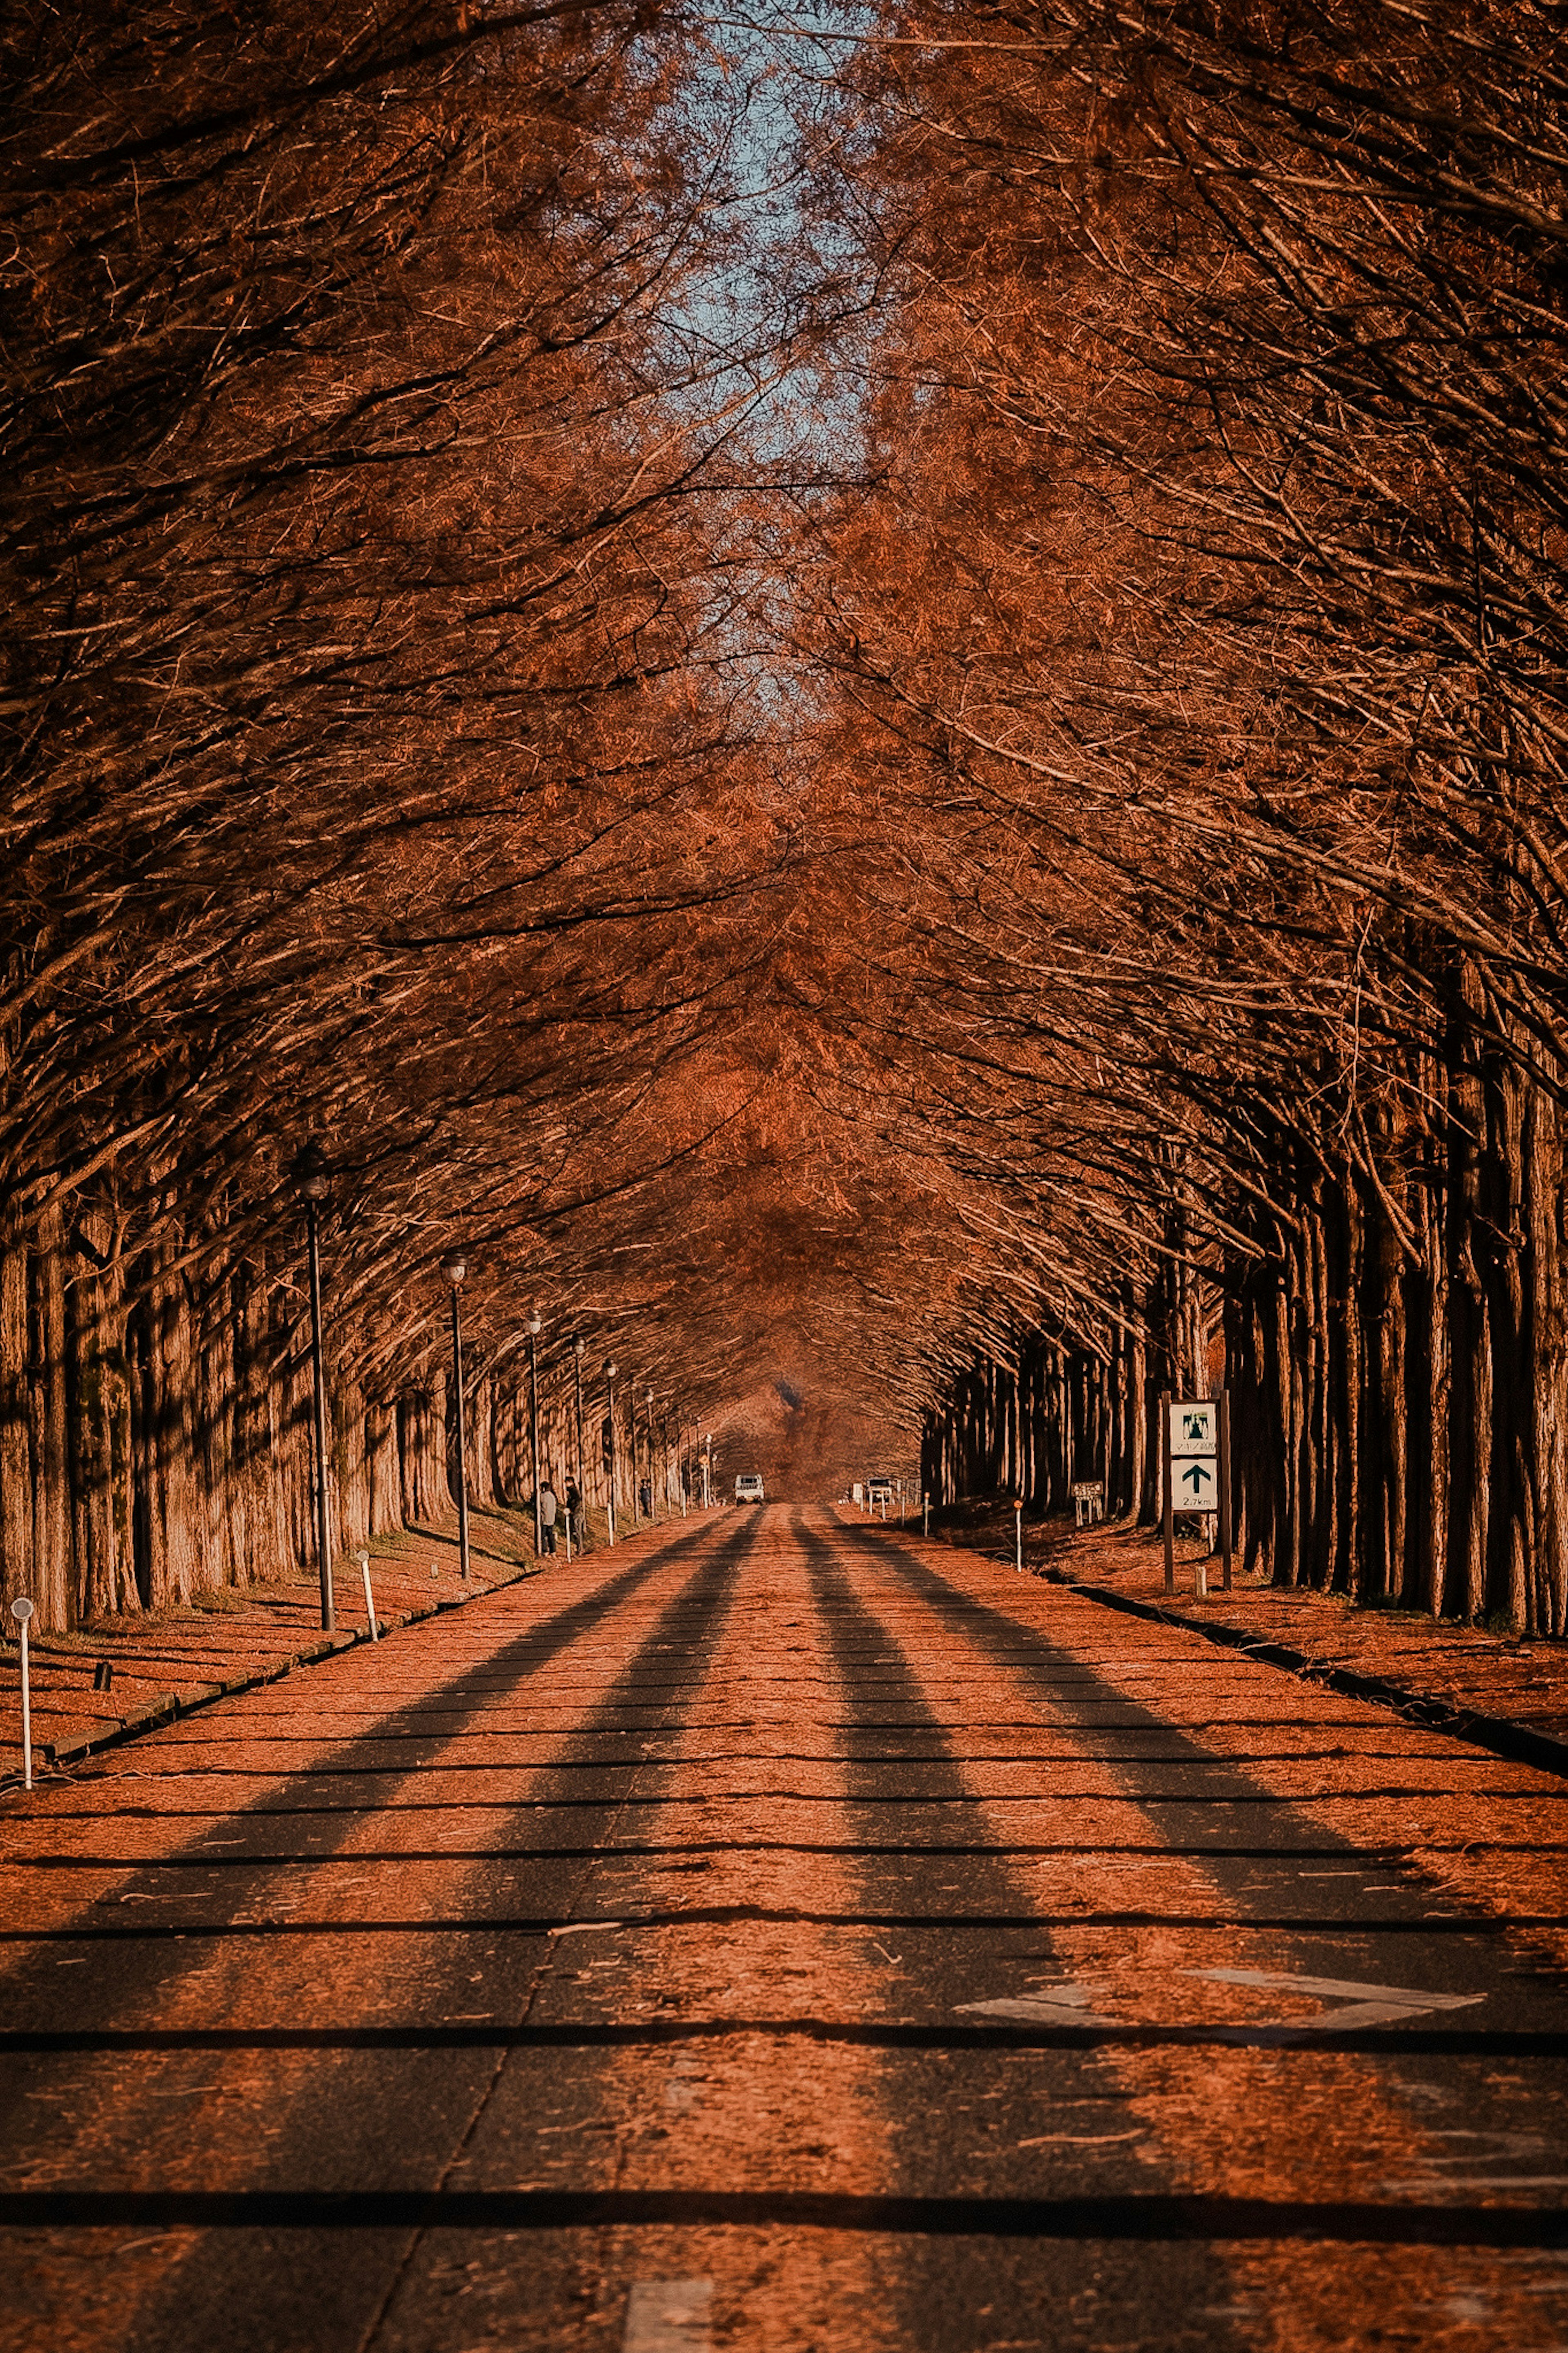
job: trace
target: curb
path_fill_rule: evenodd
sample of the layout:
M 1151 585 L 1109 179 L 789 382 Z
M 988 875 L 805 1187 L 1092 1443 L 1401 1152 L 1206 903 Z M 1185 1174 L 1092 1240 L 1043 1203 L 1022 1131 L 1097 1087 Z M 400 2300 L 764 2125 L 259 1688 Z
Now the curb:
M 1379 1678 L 1327 1664 L 1282 1644 L 1256 1639 L 1238 1628 L 1214 1623 L 1074 1578 L 1059 1569 L 1037 1568 L 1025 1572 L 1112 1609 L 1194 1632 L 1219 1647 L 1240 1651 L 1248 1657 L 1341 1694 L 1386 1708 L 1419 1726 L 1562 1778 L 1568 1778 L 1568 1743 L 1508 1719 L 1465 1708 Z M 1013 1565 L 1010 1556 L 986 1555 L 990 1557 Z
M 46 1766 L 68 1766 L 195 1714 L 221 1700 L 271 1683 L 300 1669 L 321 1663 L 371 1641 L 368 1629 L 330 1633 L 294 1652 L 279 1656 L 258 1669 L 219 1682 L 191 1686 L 121 1721 L 117 1725 L 65 1744 L 41 1743 L 37 1752 Z M 521 1569 L 470 1593 L 439 1598 L 434 1602 L 391 1617 L 378 1617 L 379 1632 L 384 1635 L 469 1604 L 543 1573 L 537 1567 Z M 12 1776 L 0 1782 L 0 1791 L 10 1788 Z

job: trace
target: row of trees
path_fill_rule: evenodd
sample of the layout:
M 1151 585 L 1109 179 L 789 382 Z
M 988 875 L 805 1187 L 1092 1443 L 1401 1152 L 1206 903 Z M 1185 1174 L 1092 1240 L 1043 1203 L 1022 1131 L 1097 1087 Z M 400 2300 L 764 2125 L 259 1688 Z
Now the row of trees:
M 443 1251 L 468 1250 L 475 1490 L 517 1498 L 518 1331 L 531 1303 L 685 1406 L 744 1357 L 732 1324 L 667 1312 L 679 1261 L 649 1253 L 654 1198 L 700 1185 L 744 1104 L 729 1042 L 789 843 L 759 791 L 760 753 L 733 649 L 734 501 L 726 440 L 751 395 L 687 315 L 726 254 L 729 121 L 692 81 L 691 27 L 662 6 L 279 5 L 247 22 L 213 0 L 65 10 L 23 4 L 5 26 L 7 402 L 0 531 L 8 592 L 0 781 L 0 1569 L 56 1626 L 289 1569 L 311 1553 L 307 1285 L 294 1163 L 312 1142 L 332 1175 L 324 1223 L 337 1526 L 346 1539 L 450 1511 Z
M 963 1191 L 974 1250 L 963 1313 L 931 1320 L 899 1375 L 960 1481 L 995 1458 L 995 1377 L 1030 1387 L 1042 1346 L 1090 1359 L 1142 1450 L 1113 1440 L 1111 1487 L 1152 1514 L 1152 1398 L 1229 1380 L 1237 1404 L 1237 1498 L 1250 1563 L 1278 1576 L 1559 1634 L 1568 1627 L 1568 1356 L 1563 1097 L 1565 672 L 1568 84 L 1561 26 L 1531 7 L 1112 8 L 1084 0 L 900 8 L 845 71 L 864 126 L 856 182 L 881 285 L 900 297 L 865 339 L 873 494 L 804 519 L 816 580 L 802 637 L 837 712 L 825 764 L 877 779 L 901 847 L 880 885 L 893 952 L 863 1032 L 884 1055 L 901 1145 Z M 1054 1501 L 1061 1474 L 1025 1466 L 1031 1493 Z
M 1418 0 L 1347 9 L 892 0 L 874 25 L 772 25 L 728 79 L 680 4 L 279 6 L 252 27 L 211 0 L 137 11 L 21 6 L 6 19 L 4 557 L 11 617 L 0 709 L 0 1567 L 58 1622 L 175 1599 L 309 1556 L 300 1149 L 321 1149 L 341 1526 L 348 1535 L 445 1511 L 450 1472 L 441 1255 L 468 1249 L 479 1491 L 516 1494 L 519 1335 L 529 1306 L 683 1407 L 786 1379 L 841 1436 L 887 1390 L 948 1489 L 1005 1478 L 1048 1506 L 1100 1470 L 1119 1509 L 1153 1513 L 1152 1398 L 1230 1381 L 1247 1558 L 1275 1575 L 1560 1633 L 1568 1626 L 1568 1390 L 1563 1085 L 1568 60 L 1548 12 Z M 809 63 L 794 146 L 759 156 L 784 55 Z

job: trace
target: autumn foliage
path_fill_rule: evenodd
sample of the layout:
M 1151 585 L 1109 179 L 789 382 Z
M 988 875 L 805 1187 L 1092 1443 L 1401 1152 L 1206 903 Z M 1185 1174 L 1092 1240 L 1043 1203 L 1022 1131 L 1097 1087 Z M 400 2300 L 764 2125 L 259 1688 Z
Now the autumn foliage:
M 527 1303 L 547 1302 L 552 1364 L 574 1327 L 696 1414 L 772 1378 L 924 1430 L 928 1482 L 943 1495 L 1005 1482 L 1055 1508 L 1073 1477 L 1104 1477 L 1115 1509 L 1153 1513 L 1155 1398 L 1229 1381 L 1245 1556 L 1275 1576 L 1561 1634 L 1568 1621 L 1568 1345 L 1563 1293 L 1565 167 L 1562 30 L 1540 10 L 916 5 L 766 40 L 796 123 L 769 122 L 770 258 L 739 187 L 756 164 L 706 26 L 675 8 L 281 10 L 261 37 L 189 0 L 147 13 L 20 11 L 8 34 L 7 565 L 0 1546 L 56 1620 L 157 1602 L 308 1547 L 300 1219 L 288 1172 L 308 1135 L 328 1153 L 340 1525 L 351 1532 L 445 1508 L 447 1411 L 435 1261 L 458 1238 L 473 1257 L 479 1481 L 516 1496 L 514 1335 Z

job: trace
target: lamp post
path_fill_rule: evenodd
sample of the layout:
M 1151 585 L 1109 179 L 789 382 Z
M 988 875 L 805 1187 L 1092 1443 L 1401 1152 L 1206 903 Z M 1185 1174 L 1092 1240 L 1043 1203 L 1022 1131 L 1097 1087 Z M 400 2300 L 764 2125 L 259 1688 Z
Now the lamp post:
M 466 1430 L 459 1293 L 467 1271 L 466 1258 L 459 1252 L 452 1251 L 441 1261 L 441 1272 L 450 1285 L 454 1377 L 457 1420 L 458 1490 L 460 1576 L 466 1581 L 469 1576 L 469 1544 L 466 1474 Z
M 616 1497 L 615 1480 L 616 1441 L 614 1413 L 614 1383 L 617 1368 L 613 1359 L 606 1359 L 604 1366 L 606 1403 L 606 1418 L 609 1433 L 607 1472 L 607 1517 L 609 1543 L 613 1546 L 616 1541 L 615 1511 Z
M 647 1459 L 648 1514 L 651 1525 L 657 1517 L 654 1454 L 655 1456 L 654 1393 L 650 1384 L 645 1393 Z
M 576 1482 L 581 1499 L 580 1509 L 586 1513 L 586 1482 L 583 1421 L 583 1364 L 585 1349 L 584 1340 L 579 1335 L 573 1340 L 575 1390 Z M 578 1540 L 581 1547 L 582 1532 L 580 1527 Z
M 703 1489 L 704 1509 L 711 1508 L 710 1477 L 712 1438 L 711 1431 L 704 1434 L 702 1463 Z
M 542 1552 L 542 1527 L 540 1492 L 540 1461 L 537 1360 L 537 1338 L 542 1327 L 542 1319 L 535 1310 L 529 1316 L 526 1324 L 529 1341 L 531 1466 L 532 1482 L 535 1554 L 537 1559 Z
M 319 1146 L 312 1138 L 304 1147 L 296 1165 L 296 1181 L 307 1220 L 313 1392 L 315 1517 L 321 1627 L 325 1631 L 334 1629 L 334 1614 L 331 1567 L 331 1542 L 327 1482 L 326 1402 L 324 1381 L 319 1222 L 320 1210 L 330 1193 L 330 1176 Z

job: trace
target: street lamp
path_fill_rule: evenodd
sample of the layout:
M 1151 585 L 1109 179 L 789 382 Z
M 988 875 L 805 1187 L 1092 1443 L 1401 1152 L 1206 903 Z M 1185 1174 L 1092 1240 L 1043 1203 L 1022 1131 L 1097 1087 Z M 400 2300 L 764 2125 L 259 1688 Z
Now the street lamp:
M 616 1440 L 614 1413 L 614 1382 L 618 1368 L 613 1359 L 606 1359 L 604 1366 L 606 1402 L 606 1419 L 608 1430 L 607 1494 L 607 1520 L 609 1543 L 613 1546 L 616 1541 L 615 1512 L 616 1501 L 615 1464 L 616 1461 Z
M 540 1487 L 540 1462 L 537 1361 L 537 1339 L 542 1327 L 542 1319 L 535 1310 L 529 1315 L 525 1326 L 529 1338 L 531 1460 L 532 1479 L 535 1555 L 537 1559 L 542 1553 L 542 1528 Z
M 295 1179 L 307 1220 L 313 1388 L 315 1514 L 321 1628 L 330 1631 L 334 1625 L 327 1478 L 326 1406 L 322 1350 L 322 1325 L 319 1227 L 320 1209 L 330 1195 L 330 1175 L 319 1145 L 311 1138 L 304 1146 L 295 1165 Z
M 654 1457 L 654 1394 L 651 1385 L 646 1388 L 647 1457 L 647 1482 L 650 1525 L 656 1521 Z
M 466 1434 L 459 1293 L 467 1272 L 466 1257 L 455 1250 L 441 1261 L 441 1272 L 450 1285 L 454 1376 L 457 1419 L 458 1490 L 460 1576 L 466 1581 L 469 1576 L 469 1544 L 466 1475 Z
M 586 1482 L 583 1422 L 583 1364 L 586 1345 L 579 1335 L 573 1341 L 575 1388 L 576 1478 L 580 1499 L 580 1511 L 586 1513 Z M 581 1527 L 578 1533 L 579 1546 L 583 1543 Z

